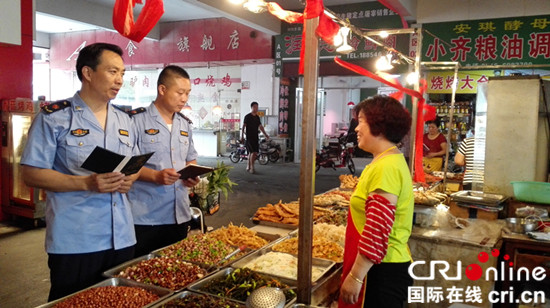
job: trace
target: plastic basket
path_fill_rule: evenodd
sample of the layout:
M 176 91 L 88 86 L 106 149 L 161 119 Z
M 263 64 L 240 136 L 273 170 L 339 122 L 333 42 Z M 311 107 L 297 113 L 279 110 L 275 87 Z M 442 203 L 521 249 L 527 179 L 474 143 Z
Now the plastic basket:
M 546 204 L 550 204 L 550 183 L 543 182 L 525 181 L 515 181 L 511 182 L 513 187 L 514 193 L 515 198 L 520 201 Z

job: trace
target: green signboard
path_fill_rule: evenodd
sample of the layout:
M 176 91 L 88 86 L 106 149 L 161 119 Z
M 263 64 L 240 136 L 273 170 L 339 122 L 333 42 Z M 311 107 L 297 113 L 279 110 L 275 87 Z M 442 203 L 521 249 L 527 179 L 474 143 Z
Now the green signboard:
M 328 7 L 341 19 L 348 20 L 353 25 L 365 31 L 381 29 L 398 29 L 403 27 L 399 15 L 390 10 L 378 2 L 367 2 L 354 4 Z M 298 60 L 300 56 L 300 50 L 302 42 L 302 24 L 291 24 L 283 23 L 282 30 L 282 34 L 275 37 L 275 75 L 279 77 L 282 72 L 282 60 Z M 362 37 L 353 34 L 348 39 L 348 44 L 355 48 L 355 52 L 343 55 L 336 52 L 336 47 L 332 46 L 321 40 L 320 43 L 320 59 L 331 59 L 335 56 L 340 55 L 345 61 L 376 59 L 387 52 L 382 48 Z M 400 51 L 405 54 L 409 54 L 409 41 L 410 35 L 401 34 L 399 35 L 391 35 L 384 39 L 377 37 L 373 38 Z M 372 66 L 368 68 L 373 70 L 374 64 L 374 60 Z
M 421 55 L 422 61 L 431 62 L 454 61 L 459 62 L 464 66 L 523 65 L 549 65 L 550 51 L 550 15 L 542 16 L 516 17 L 482 20 L 474 20 L 423 24 L 422 54 Z

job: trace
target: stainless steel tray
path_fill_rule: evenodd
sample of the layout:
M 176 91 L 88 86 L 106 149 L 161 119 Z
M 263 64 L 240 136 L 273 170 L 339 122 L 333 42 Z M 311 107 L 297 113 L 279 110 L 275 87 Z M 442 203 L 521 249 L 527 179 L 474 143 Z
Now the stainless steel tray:
M 201 290 L 206 284 L 213 280 L 220 278 L 225 277 L 231 274 L 236 269 L 232 267 L 227 267 L 211 275 L 188 286 L 187 289 L 194 292 L 210 295 L 222 298 L 227 298 L 205 291 Z M 270 278 L 274 278 L 279 281 L 289 286 L 296 286 L 296 281 L 275 277 L 273 275 L 269 275 L 261 274 L 262 275 Z M 295 297 L 287 301 L 286 305 L 290 305 L 294 303 L 297 297 Z M 234 299 L 230 299 L 236 302 L 243 304 L 245 304 L 245 302 Z
M 182 292 L 176 293 L 151 307 L 152 308 L 160 308 L 166 305 L 175 300 L 195 295 L 206 296 L 217 298 L 219 298 L 218 296 L 188 291 L 184 291 Z M 235 304 L 242 308 L 245 308 L 245 304 L 244 306 L 241 302 L 239 302 L 226 298 L 224 298 L 225 301 Z
M 115 278 L 120 272 L 126 268 L 136 264 L 144 260 L 149 260 L 154 258 L 159 257 L 159 255 L 152 253 L 136 258 L 132 259 L 117 266 L 103 272 L 103 276 L 106 277 L 111 278 Z
M 254 251 L 253 249 L 247 248 L 246 248 L 243 255 L 235 258 L 224 263 L 216 266 L 216 265 L 205 264 L 191 260 L 188 260 L 181 258 L 183 261 L 191 263 L 196 264 L 206 269 L 210 269 L 215 270 L 228 266 L 229 266 L 234 262 Z M 162 256 L 161 251 L 175 244 L 171 244 L 171 245 L 166 246 L 153 251 L 150 253 L 156 256 Z M 232 247 L 233 249 L 237 249 L 239 247 Z
M 259 250 L 245 256 L 231 265 L 232 267 L 241 268 L 245 267 L 248 263 L 270 252 L 274 252 L 271 246 L 264 248 Z M 312 258 L 312 266 L 316 266 L 321 268 L 322 272 L 317 279 L 311 279 L 314 283 L 321 279 L 335 264 L 335 262 L 328 260 L 316 258 Z M 287 277 L 278 275 L 277 274 L 254 270 L 259 273 L 283 279 L 294 281 L 296 284 L 297 279 Z M 290 255 L 297 259 L 296 256 L 286 253 L 278 252 L 286 255 Z
M 116 276 L 122 271 L 127 268 L 131 266 L 135 265 L 144 260 L 149 260 L 155 258 L 163 258 L 155 253 L 150 253 L 150 254 L 133 259 L 103 272 L 103 276 L 108 277 L 117 278 Z M 216 270 L 216 268 L 210 268 L 205 265 L 200 264 L 188 261 L 182 260 L 184 262 L 198 266 L 208 271 L 205 277 Z M 183 290 L 184 288 L 179 289 L 173 291 L 177 292 Z M 120 278 L 123 279 L 125 278 Z
M 109 286 L 117 286 L 138 287 L 146 290 L 159 296 L 159 299 L 143 307 L 151 307 L 167 298 L 174 293 L 168 289 L 152 285 L 141 283 L 131 280 L 120 278 L 111 278 L 105 280 L 90 287 L 51 302 L 41 305 L 35 308 L 47 308 L 52 307 L 66 300 L 71 297 L 83 292 L 89 289 L 100 287 Z
M 473 204 L 477 204 L 489 206 L 498 206 L 509 198 L 503 195 L 486 193 L 477 191 L 465 190 L 451 194 L 451 200 L 453 201 L 466 203 Z
M 273 227 L 293 230 L 298 228 L 298 225 L 294 225 L 281 223 L 268 221 L 261 220 L 257 220 L 252 217 L 252 218 L 249 219 L 255 224 L 263 225 Z

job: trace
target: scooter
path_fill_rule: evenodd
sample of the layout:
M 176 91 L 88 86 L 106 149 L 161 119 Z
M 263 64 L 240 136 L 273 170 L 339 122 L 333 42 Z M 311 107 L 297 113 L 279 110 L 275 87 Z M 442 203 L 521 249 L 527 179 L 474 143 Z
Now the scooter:
M 347 141 L 347 136 L 341 134 L 338 139 L 338 143 L 331 143 L 327 146 L 323 146 L 321 150 L 316 153 L 316 173 L 321 167 L 326 168 L 334 168 L 332 169 L 347 167 L 351 174 L 355 174 L 355 167 L 354 163 L 352 159 L 354 148 L 354 144 L 350 142 L 349 144 Z
M 244 160 L 247 160 L 249 155 L 245 145 L 241 143 L 237 143 L 239 144 L 231 144 L 231 148 L 233 148 L 233 150 L 230 154 L 229 158 L 233 163 L 237 163 Z
M 263 138 L 260 142 L 259 147 L 259 151 L 258 160 L 260 164 L 265 165 L 269 162 L 273 162 L 273 163 L 278 161 L 280 157 L 281 146 L 274 141 L 270 139 L 269 141 Z

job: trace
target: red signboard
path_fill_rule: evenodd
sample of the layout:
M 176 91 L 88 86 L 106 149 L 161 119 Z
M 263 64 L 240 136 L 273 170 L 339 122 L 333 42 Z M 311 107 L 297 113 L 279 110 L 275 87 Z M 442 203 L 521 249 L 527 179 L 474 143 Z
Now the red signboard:
M 65 33 L 51 35 L 50 67 L 54 69 L 74 70 L 77 53 L 83 46 L 98 42 L 106 42 L 116 44 L 124 50 L 124 61 L 127 66 L 140 67 L 160 67 L 170 63 L 198 63 L 243 60 L 266 59 L 272 58 L 272 51 L 271 36 L 248 27 L 224 18 L 217 18 L 166 23 L 160 24 L 161 37 L 160 41 L 145 39 L 138 43 L 130 40 L 115 32 L 102 30 Z

